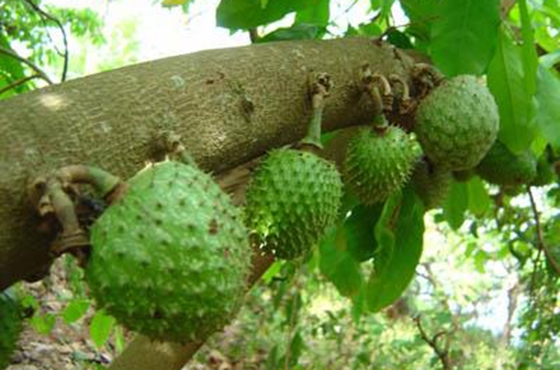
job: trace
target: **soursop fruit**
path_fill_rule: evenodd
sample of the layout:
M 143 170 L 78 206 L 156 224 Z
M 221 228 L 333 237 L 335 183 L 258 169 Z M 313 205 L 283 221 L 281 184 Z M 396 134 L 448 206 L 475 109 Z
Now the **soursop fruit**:
M 414 134 L 408 134 L 398 127 L 394 126 L 387 126 L 383 129 L 363 129 L 349 142 L 345 164 L 344 182 L 362 203 L 368 205 L 383 201 L 391 194 L 399 190 L 407 180 L 422 152 Z
M 539 158 L 537 162 L 536 176 L 534 178 L 531 183 L 531 185 L 538 186 L 542 186 L 550 184 L 556 180 L 557 176 L 553 164 L 549 162 L 549 161 L 545 152 Z
M 429 164 L 425 159 L 418 162 L 415 168 L 411 179 L 411 183 L 414 190 L 420 198 L 425 206 L 426 210 L 433 209 L 442 206 L 448 195 L 450 190 L 453 178 L 452 173 L 448 170 L 436 167 Z
M 468 182 L 472 177 L 475 173 L 474 169 L 469 169 L 467 170 L 453 171 L 452 174 L 454 179 L 459 182 Z
M 245 213 L 246 224 L 260 240 L 264 249 L 283 259 L 292 259 L 305 255 L 327 230 L 337 220 L 342 194 L 342 181 L 334 164 L 309 152 L 291 149 L 272 150 L 257 169 L 247 190 Z
M 490 150 L 476 168 L 476 172 L 485 180 L 491 183 L 499 185 L 513 185 L 528 184 L 535 178 L 537 171 L 537 161 L 533 153 L 529 149 L 520 154 L 513 154 L 501 141 L 496 141 Z
M 499 128 L 499 118 L 497 106 L 493 97 L 489 90 L 478 82 L 474 76 L 462 75 L 443 82 L 437 87 L 420 103 L 417 111 L 414 129 L 425 153 L 435 165 L 455 171 L 470 169 L 476 166 L 491 147 L 497 136 Z
M 224 326 L 237 311 L 244 293 L 250 265 L 250 252 L 247 232 L 242 224 L 241 215 L 211 177 L 194 166 L 170 161 L 156 164 L 140 172 L 129 181 L 129 187 L 124 197 L 108 208 L 94 224 L 91 230 L 92 251 L 86 270 L 86 277 L 97 304 L 127 327 L 155 339 L 183 342 L 204 337 Z
M 22 328 L 22 315 L 19 303 L 13 294 L 11 290 L 0 292 L 0 369 L 5 369 L 10 363 L 11 357 L 16 347 Z

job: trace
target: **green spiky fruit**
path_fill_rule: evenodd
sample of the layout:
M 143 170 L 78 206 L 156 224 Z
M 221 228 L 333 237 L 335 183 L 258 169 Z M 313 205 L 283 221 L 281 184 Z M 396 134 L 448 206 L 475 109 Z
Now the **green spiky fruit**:
M 388 126 L 384 129 L 362 129 L 350 142 L 347 151 L 344 180 L 349 189 L 357 196 L 361 203 L 368 205 L 383 201 L 391 194 L 399 190 L 409 177 L 415 164 L 421 155 L 421 149 L 413 134 L 407 134 L 401 129 L 395 126 Z
M 421 143 L 425 153 L 434 164 L 455 171 L 469 169 L 475 167 L 491 147 L 497 136 L 499 125 L 499 119 L 497 107 L 494 98 L 488 89 L 479 83 L 474 76 L 464 75 L 445 81 L 437 87 L 420 103 L 416 115 L 415 130 Z
M 480 177 L 491 183 L 499 185 L 513 185 L 528 184 L 535 178 L 537 170 L 537 162 L 533 153 L 529 150 L 517 155 L 513 153 L 500 141 L 496 141 L 490 150 L 477 167 L 476 170 Z
M 11 357 L 16 347 L 18 339 L 22 329 L 22 317 L 19 304 L 13 295 L 12 292 L 7 290 L 8 291 L 0 292 L 0 369 L 5 369 L 10 363 Z
M 449 193 L 453 178 L 453 176 L 450 171 L 429 165 L 425 159 L 419 162 L 415 168 L 411 179 L 411 183 L 414 190 L 419 196 L 427 210 L 442 206 Z
M 342 193 L 342 182 L 336 167 L 331 163 L 311 153 L 292 149 L 272 150 L 259 166 L 247 190 L 245 214 L 247 226 L 260 238 L 264 248 L 278 257 L 285 259 L 293 259 L 306 254 L 325 232 L 337 219 Z
M 244 292 L 250 264 L 250 252 L 246 230 L 242 224 L 239 212 L 210 176 L 195 167 L 176 162 L 161 162 L 140 172 L 129 181 L 129 187 L 124 197 L 108 208 L 94 224 L 91 231 L 92 252 L 85 272 L 92 293 L 98 304 L 125 326 L 153 338 L 181 342 L 202 338 L 223 327 L 237 311 Z
M 550 184 L 556 180 L 557 176 L 555 172 L 554 165 L 550 163 L 547 157 L 546 153 L 542 154 L 537 162 L 536 176 L 532 181 L 531 185 L 538 186 L 542 186 Z

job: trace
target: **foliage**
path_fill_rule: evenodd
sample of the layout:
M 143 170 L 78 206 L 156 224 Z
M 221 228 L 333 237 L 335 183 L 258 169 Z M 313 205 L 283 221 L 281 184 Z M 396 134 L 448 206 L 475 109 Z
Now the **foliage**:
M 91 44 L 98 44 L 104 41 L 100 33 L 102 23 L 98 15 L 89 9 L 68 9 L 48 5 L 43 8 L 40 0 L 2 0 L 0 11 L 0 48 L 14 53 L 21 56 L 28 54 L 27 60 L 37 65 L 50 65 L 59 67 L 64 81 L 67 72 L 64 60 L 66 59 L 68 36 L 87 38 Z M 8 54 L 0 51 L 0 90 L 30 76 L 30 72 L 38 72 Z M 34 81 L 16 84 L 13 89 L 6 90 L 0 97 L 4 98 L 33 89 L 36 85 Z M 67 28 L 69 30 L 68 34 L 64 33 Z

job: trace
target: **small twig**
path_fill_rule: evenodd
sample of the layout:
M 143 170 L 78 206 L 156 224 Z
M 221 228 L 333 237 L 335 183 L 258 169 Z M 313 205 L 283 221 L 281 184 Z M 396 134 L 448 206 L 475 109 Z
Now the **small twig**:
M 537 231 L 537 243 L 539 252 L 542 251 L 544 252 L 547 259 L 552 267 L 556 273 L 560 275 L 560 267 L 559 265 L 545 243 L 539 214 L 534 197 L 531 190 L 531 186 L 527 184 L 527 193 L 528 193 L 535 222 L 535 226 Z
M 55 23 L 60 30 L 63 38 L 64 50 L 64 54 L 63 59 L 64 57 L 63 69 L 61 78 L 61 82 L 64 82 L 66 79 L 68 68 L 69 59 L 69 55 L 68 42 L 66 32 L 62 24 L 58 19 L 51 15 L 47 13 L 31 0 L 24 0 L 29 6 L 43 17 Z
M 431 338 L 428 336 L 422 325 L 420 316 L 418 316 L 413 318 L 419 331 L 422 340 L 426 342 L 433 350 L 442 364 L 444 370 L 451 370 L 452 368 L 451 361 L 449 357 L 449 342 L 447 342 L 446 346 L 447 347 L 443 349 L 439 346 L 438 341 L 439 337 L 447 334 L 447 331 L 443 331 L 439 332 Z
M 22 57 L 16 53 L 11 50 L 1 47 L 0 48 L 0 53 L 7 55 L 15 59 L 16 59 L 25 64 L 35 71 L 39 78 L 43 79 L 45 81 L 52 86 L 53 82 L 44 71 L 28 59 Z
M 4 93 L 21 85 L 29 81 L 37 78 L 41 78 L 41 76 L 37 74 L 33 74 L 35 75 L 28 76 L 15 81 L 8 85 L 0 89 L 0 95 L 4 94 Z

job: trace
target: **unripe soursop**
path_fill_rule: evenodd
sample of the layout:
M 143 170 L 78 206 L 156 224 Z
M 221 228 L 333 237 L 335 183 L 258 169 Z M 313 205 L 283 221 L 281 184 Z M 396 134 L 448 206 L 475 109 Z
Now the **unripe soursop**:
M 477 173 L 485 180 L 491 183 L 499 185 L 518 185 L 530 183 L 535 177 L 537 173 L 537 161 L 535 156 L 529 149 L 519 154 L 514 154 L 501 141 L 496 141 L 490 150 L 476 168 Z
M 419 159 L 422 153 L 420 146 L 416 140 L 414 134 L 408 134 L 398 127 L 389 125 L 382 128 L 364 128 L 353 138 L 349 144 L 345 161 L 344 181 L 350 190 L 357 196 L 361 203 L 368 205 L 383 201 L 390 195 L 399 190 L 408 179 L 415 164 Z
M 489 90 L 478 82 L 475 76 L 461 75 L 445 81 L 435 88 L 419 105 L 416 115 L 416 120 L 414 128 L 422 145 L 424 152 L 434 164 L 455 171 L 470 169 L 476 166 L 491 147 L 497 136 L 499 128 L 499 118 L 497 106 L 493 97 Z
M 124 197 L 108 208 L 94 224 L 91 231 L 92 249 L 85 276 L 98 305 L 127 327 L 155 339 L 183 342 L 200 339 L 222 328 L 237 311 L 243 297 L 250 264 L 250 253 L 247 234 L 237 210 L 211 177 L 194 166 L 169 161 L 156 164 L 140 172 L 129 181 L 129 187 Z
M 246 224 L 259 238 L 265 250 L 274 253 L 277 257 L 290 260 L 305 255 L 327 230 L 337 219 L 342 193 L 342 183 L 338 171 L 332 163 L 309 152 L 291 149 L 278 149 L 270 152 L 257 169 L 247 190 L 245 212 Z
M 418 163 L 414 170 L 411 180 L 412 187 L 422 201 L 427 210 L 442 206 L 448 195 L 452 184 L 453 176 L 451 172 L 447 170 L 432 166 L 425 160 L 423 160 L 418 162 Z
M 11 357 L 16 347 L 22 328 L 22 317 L 19 304 L 10 290 L 0 292 L 0 369 L 5 369 L 10 363 Z
M 554 166 L 548 159 L 546 153 L 543 153 L 539 158 L 537 162 L 537 172 L 535 178 L 532 180 L 531 185 L 538 186 L 542 186 L 550 184 L 555 181 L 557 177 Z

